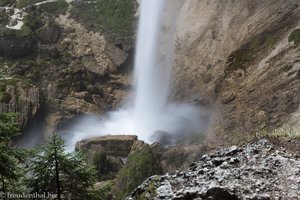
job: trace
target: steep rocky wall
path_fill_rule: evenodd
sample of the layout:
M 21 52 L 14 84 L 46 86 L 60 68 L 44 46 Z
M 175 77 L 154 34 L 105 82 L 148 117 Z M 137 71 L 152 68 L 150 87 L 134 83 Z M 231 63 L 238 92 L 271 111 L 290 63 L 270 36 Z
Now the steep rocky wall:
M 11 112 L 17 113 L 21 129 L 25 128 L 28 124 L 38 112 L 42 104 L 41 100 L 41 96 L 39 88 L 35 86 L 25 82 L 19 79 L 11 79 L 7 80 L 1 80 L 0 86 L 1 88 L 0 94 L 1 98 L 0 107 L 0 113 Z
M 232 0 L 220 1 L 198 0 L 186 0 L 181 8 L 178 19 L 175 65 L 174 70 L 174 80 L 173 99 L 188 99 L 207 98 L 215 107 L 215 112 L 212 118 L 214 122 L 210 131 L 209 141 L 219 145 L 227 143 L 237 142 L 245 139 L 253 133 L 265 129 L 270 129 L 278 127 L 291 121 L 291 113 L 295 113 L 299 104 L 299 76 L 297 72 L 299 68 L 299 53 L 298 46 L 288 42 L 288 35 L 300 25 L 299 0 L 285 1 L 268 0 L 262 1 L 249 0 L 236 1 Z M 293 115 L 294 118 L 299 115 Z

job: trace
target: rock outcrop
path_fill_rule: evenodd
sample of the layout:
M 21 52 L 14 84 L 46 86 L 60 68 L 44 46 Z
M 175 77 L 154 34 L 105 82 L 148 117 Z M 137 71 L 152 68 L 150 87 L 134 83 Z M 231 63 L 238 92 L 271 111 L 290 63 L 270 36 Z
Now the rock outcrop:
M 55 21 L 53 22 L 49 22 L 45 25 L 36 31 L 35 34 L 39 41 L 43 43 L 44 44 L 55 44 L 59 40 L 61 33 L 61 28 Z
M 266 200 L 277 199 L 284 199 L 295 200 L 299 198 L 300 194 L 300 158 L 294 154 L 287 151 L 283 148 L 274 146 L 267 139 L 262 139 L 241 147 L 233 146 L 207 155 L 203 155 L 199 161 L 191 164 L 187 171 L 179 171 L 173 175 L 153 176 L 147 179 L 141 186 L 137 187 L 127 199 L 130 200 L 146 199 L 153 200 L 157 199 L 182 200 L 191 199 L 204 200 L 233 200 L 244 199 L 253 200 L 262 199 Z
M 135 152 L 135 146 L 141 142 L 140 140 L 139 142 L 137 136 L 131 135 L 106 135 L 104 136 L 96 137 L 79 141 L 76 144 L 76 151 L 83 151 L 87 157 L 89 162 L 95 166 L 97 171 L 98 180 L 101 181 L 113 180 L 118 176 L 118 172 L 124 167 L 127 161 L 129 154 Z
M 19 79 L 10 79 L 8 80 L 2 80 L 0 85 L 1 89 L 0 94 L 1 98 L 0 107 L 0 113 L 11 112 L 18 113 L 19 123 L 21 129 L 25 128 L 28 124 L 38 112 L 41 106 L 41 96 L 39 88 L 33 85 L 23 81 Z
M 163 170 L 160 161 L 160 157 L 164 150 L 162 146 L 157 143 L 150 145 L 138 140 L 137 136 L 129 135 L 105 135 L 107 136 L 102 136 L 79 141 L 76 145 L 76 150 L 82 150 L 87 156 L 89 161 L 95 165 L 97 172 L 99 182 L 100 181 L 99 185 L 109 180 L 114 182 L 113 187 L 113 192 L 109 195 L 111 199 L 123 199 L 136 187 L 143 182 L 146 178 L 155 174 L 162 174 Z
M 80 59 L 85 69 L 97 75 L 102 76 L 108 73 L 116 71 L 117 67 L 124 63 L 128 56 L 126 52 L 115 46 L 105 39 L 104 36 L 99 33 L 94 33 L 87 30 L 80 24 L 75 21 L 64 16 L 60 16 L 58 21 L 63 28 L 70 31 L 72 33 L 65 34 L 62 42 L 65 46 L 64 51 L 70 52 L 71 55 Z
M 100 151 L 107 155 L 112 156 L 124 157 L 128 157 L 129 154 L 132 147 L 135 142 L 137 142 L 137 136 L 132 135 L 105 135 L 107 136 L 102 136 L 84 140 L 77 142 L 76 146 L 76 150 L 82 150 L 86 152 L 88 153 L 86 154 L 92 154 L 98 151 Z

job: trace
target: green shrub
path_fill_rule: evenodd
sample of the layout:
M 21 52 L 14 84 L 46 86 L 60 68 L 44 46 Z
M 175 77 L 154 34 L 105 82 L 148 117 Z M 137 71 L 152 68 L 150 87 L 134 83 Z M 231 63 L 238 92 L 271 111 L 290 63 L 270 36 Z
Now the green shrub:
M 44 25 L 43 21 L 41 19 L 42 12 L 41 9 L 35 9 L 28 12 L 28 14 L 24 17 L 24 21 L 25 25 L 29 27 L 33 31 L 34 31 L 40 28 Z
M 300 29 L 297 29 L 293 31 L 290 35 L 288 39 L 289 43 L 290 42 L 294 41 L 294 44 L 296 44 L 300 43 Z

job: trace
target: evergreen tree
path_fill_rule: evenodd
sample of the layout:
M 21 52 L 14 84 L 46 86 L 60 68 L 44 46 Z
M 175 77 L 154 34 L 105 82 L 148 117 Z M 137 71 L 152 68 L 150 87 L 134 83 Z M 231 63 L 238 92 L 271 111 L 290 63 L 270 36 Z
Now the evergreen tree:
M 30 160 L 28 176 L 28 185 L 30 189 L 30 193 L 45 193 L 57 194 L 57 199 L 78 199 L 82 200 L 87 199 L 92 199 L 90 190 L 95 182 L 96 173 L 94 168 L 90 166 L 86 163 L 85 158 L 82 153 L 78 152 L 74 153 L 69 153 L 65 152 L 64 147 L 65 147 L 63 139 L 57 135 L 53 135 L 50 139 L 48 144 L 41 148 L 41 150 L 36 152 L 32 159 Z
M 20 191 L 22 187 L 20 181 L 24 171 L 23 170 L 20 161 L 24 160 L 26 154 L 24 150 L 14 148 L 11 142 L 11 138 L 16 136 L 20 134 L 19 126 L 16 120 L 16 113 L 2 113 L 0 116 L 0 182 L 1 180 L 0 187 L 0 191 L 5 194 L 5 193 L 12 192 Z

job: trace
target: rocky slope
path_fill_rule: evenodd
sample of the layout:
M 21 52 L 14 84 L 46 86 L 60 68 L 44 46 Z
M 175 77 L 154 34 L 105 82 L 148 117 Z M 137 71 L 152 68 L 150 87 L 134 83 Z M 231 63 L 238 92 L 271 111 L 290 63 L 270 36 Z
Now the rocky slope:
M 295 0 L 286 1 L 268 0 L 263 1 L 255 0 L 243 0 L 239 1 L 229 0 L 224 1 L 196 0 L 187 0 L 182 3 L 178 18 L 176 52 L 174 72 L 174 83 L 173 98 L 190 100 L 197 99 L 209 101 L 215 110 L 212 117 L 212 124 L 206 141 L 213 146 L 231 144 L 253 137 L 255 133 L 264 130 L 270 131 L 283 125 L 288 126 L 292 129 L 299 129 L 299 109 L 300 80 L 299 76 L 300 64 L 299 43 L 289 42 L 288 39 L 292 32 L 300 27 L 300 12 L 299 1 Z
M 33 90 L 41 91 L 38 95 L 28 92 L 25 97 L 33 100 L 33 113 L 22 111 L 20 120 L 23 128 L 31 121 L 35 112 L 47 113 L 43 116 L 46 126 L 44 130 L 45 134 L 59 131 L 65 123 L 81 114 L 93 114 L 100 115 L 111 109 L 115 109 L 127 97 L 131 82 L 130 73 L 132 67 L 133 37 L 134 33 L 129 25 L 133 26 L 136 2 L 131 0 L 117 4 L 113 2 L 95 1 L 91 3 L 83 1 L 67 1 L 63 0 L 47 1 L 38 0 L 34 1 L 27 1 L 18 0 L 14 1 L 1 1 L 0 13 L 1 17 L 0 24 L 0 66 L 4 76 L 16 82 L 30 82 Z M 112 8 L 121 10 L 124 3 L 128 5 L 125 11 L 120 10 L 124 15 L 120 23 L 121 28 L 116 29 L 113 35 L 111 32 L 113 28 L 117 26 L 114 13 L 109 12 Z M 8 100 L 1 103 L 2 111 L 20 112 L 20 109 L 10 109 L 15 102 Z M 96 6 L 106 7 L 107 12 L 99 14 Z M 90 25 L 89 21 L 100 21 L 96 28 Z M 23 94 L 16 92 L 16 98 L 21 99 Z M 39 107 L 34 104 L 45 104 Z M 25 103 L 24 109 L 29 109 Z
M 179 171 L 173 175 L 153 176 L 147 179 L 141 186 L 137 187 L 127 199 L 130 200 L 145 199 L 168 199 L 185 200 L 189 199 L 208 200 L 234 200 L 243 199 L 254 200 L 262 199 L 267 200 L 284 199 L 288 200 L 299 199 L 300 193 L 300 161 L 299 157 L 281 147 L 274 145 L 265 138 L 241 147 L 233 146 L 207 155 L 203 155 L 199 161 L 192 163 L 187 171 Z

